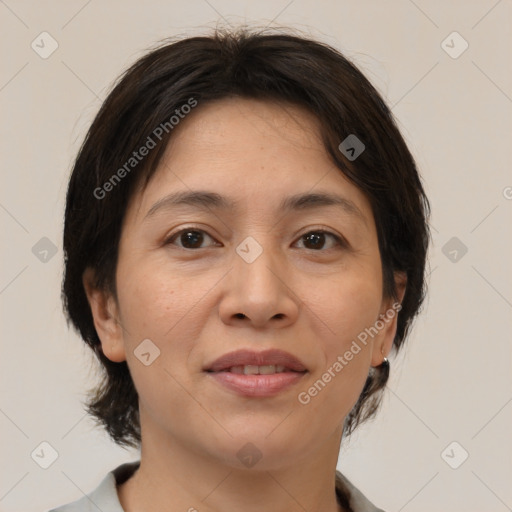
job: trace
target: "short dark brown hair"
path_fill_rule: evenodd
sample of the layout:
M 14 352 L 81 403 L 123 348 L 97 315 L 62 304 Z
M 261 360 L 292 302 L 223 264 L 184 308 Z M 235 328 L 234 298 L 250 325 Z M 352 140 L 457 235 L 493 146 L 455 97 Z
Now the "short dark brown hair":
M 114 441 L 120 445 L 138 446 L 141 442 L 138 396 L 126 362 L 112 362 L 103 354 L 82 280 L 86 267 L 94 270 L 96 286 L 117 296 L 115 279 L 121 228 L 128 204 L 140 184 L 144 188 L 154 174 L 172 132 L 171 117 L 192 98 L 199 106 L 218 99 L 237 97 L 276 101 L 305 108 L 319 119 L 325 149 L 341 172 L 363 192 L 370 201 L 376 225 L 382 265 L 384 296 L 396 298 L 394 271 L 404 271 L 407 277 L 407 287 L 398 318 L 393 348 L 400 349 L 424 299 L 426 255 L 430 238 L 428 223 L 430 208 L 413 158 L 385 102 L 357 67 L 335 49 L 321 42 L 292 34 L 240 29 L 236 31 L 217 30 L 211 36 L 193 37 L 165 43 L 142 57 L 123 74 L 106 99 L 88 131 L 71 173 L 66 200 L 63 244 L 65 263 L 62 293 L 65 314 L 98 358 L 103 369 L 103 380 L 88 398 L 87 409 L 105 428 Z M 389 373 L 386 366 L 371 369 L 358 401 L 345 420 L 344 434 L 349 435 L 356 426 L 376 413 Z M 125 167 L 134 151 L 145 144 L 158 126 L 165 126 L 155 148 L 139 163 Z M 338 147 L 349 135 L 356 135 L 366 149 L 352 162 Z M 116 172 L 123 182 L 111 181 Z

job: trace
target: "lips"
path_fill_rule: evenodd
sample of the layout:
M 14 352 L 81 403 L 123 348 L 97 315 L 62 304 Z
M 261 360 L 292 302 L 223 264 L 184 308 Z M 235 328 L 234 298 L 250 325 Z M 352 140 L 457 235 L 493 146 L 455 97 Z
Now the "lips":
M 265 351 L 257 352 L 250 350 L 240 350 L 223 355 L 204 368 L 206 376 L 230 392 L 240 396 L 251 398 L 268 398 L 273 397 L 299 383 L 308 372 L 304 364 L 296 356 L 281 350 L 271 349 Z
M 259 352 L 248 350 L 240 350 L 225 354 L 206 366 L 205 371 L 210 372 L 226 372 L 241 373 L 246 375 L 260 373 L 258 374 L 292 372 L 304 372 L 308 370 L 305 366 L 298 358 L 287 352 L 275 349 L 271 349 Z

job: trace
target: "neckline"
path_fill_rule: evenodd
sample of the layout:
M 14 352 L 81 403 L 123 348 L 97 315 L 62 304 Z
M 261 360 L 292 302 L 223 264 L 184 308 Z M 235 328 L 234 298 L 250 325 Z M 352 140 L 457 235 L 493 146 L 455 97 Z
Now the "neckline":
M 347 512 L 354 512 L 350 505 L 350 491 L 347 487 L 347 481 L 343 475 L 336 469 L 335 476 L 335 490 L 338 504 Z M 126 482 L 140 467 L 140 460 L 138 461 L 128 462 L 121 465 L 114 469 L 112 472 L 115 478 L 116 493 L 118 486 Z

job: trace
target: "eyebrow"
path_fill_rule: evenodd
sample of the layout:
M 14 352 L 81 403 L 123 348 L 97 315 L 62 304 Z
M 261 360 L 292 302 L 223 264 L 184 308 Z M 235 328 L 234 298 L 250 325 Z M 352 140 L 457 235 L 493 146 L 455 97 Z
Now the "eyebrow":
M 184 191 L 172 193 L 160 199 L 155 203 L 151 207 L 145 215 L 144 221 L 152 217 L 159 211 L 167 211 L 182 206 L 190 206 L 205 210 L 219 210 L 232 211 L 236 209 L 239 201 L 233 200 L 214 192 L 198 190 L 200 191 Z M 279 205 L 279 210 L 284 213 L 288 213 L 294 211 L 304 211 L 324 207 L 335 206 L 341 209 L 346 213 L 360 219 L 366 224 L 366 219 L 362 212 L 351 200 L 335 194 L 323 192 L 318 192 L 314 193 L 301 193 L 284 198 Z

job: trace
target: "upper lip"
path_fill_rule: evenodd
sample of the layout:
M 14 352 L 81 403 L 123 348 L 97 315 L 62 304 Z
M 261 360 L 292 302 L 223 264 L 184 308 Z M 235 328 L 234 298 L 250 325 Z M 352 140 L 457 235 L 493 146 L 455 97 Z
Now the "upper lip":
M 303 363 L 296 357 L 289 353 L 282 350 L 272 349 L 257 352 L 252 350 L 239 350 L 225 354 L 214 361 L 205 368 L 205 371 L 216 372 L 225 370 L 233 367 L 250 365 L 261 366 L 273 365 L 278 366 L 283 366 L 287 369 L 293 371 L 302 372 L 307 370 Z

